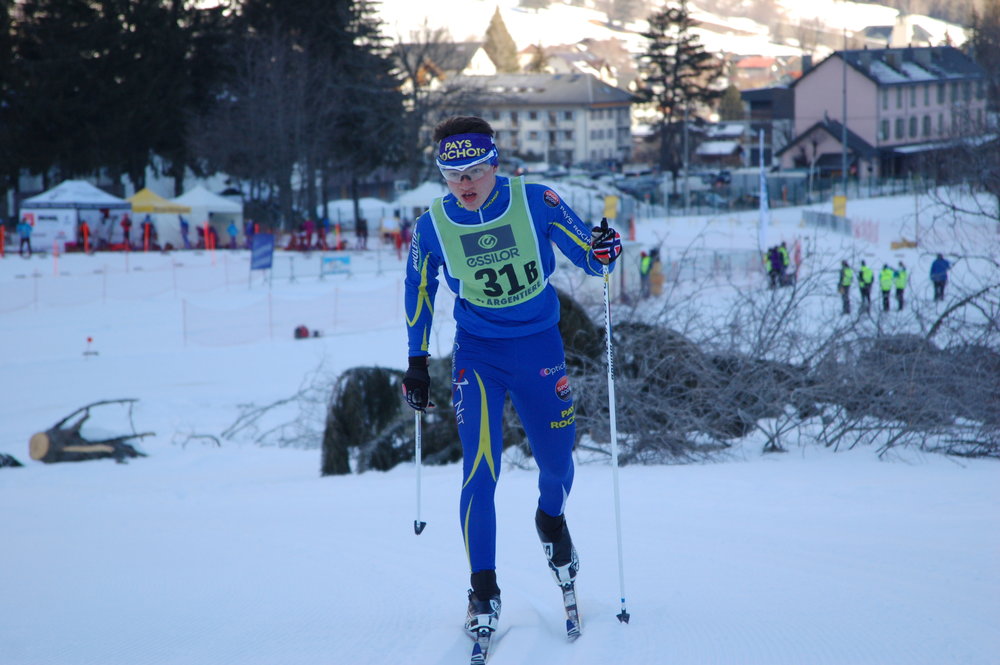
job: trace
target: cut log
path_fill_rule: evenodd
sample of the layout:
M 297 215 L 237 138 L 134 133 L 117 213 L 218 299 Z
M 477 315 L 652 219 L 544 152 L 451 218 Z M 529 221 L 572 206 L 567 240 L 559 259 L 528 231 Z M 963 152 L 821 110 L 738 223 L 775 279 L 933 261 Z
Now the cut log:
M 119 462 L 123 462 L 128 458 L 145 457 L 127 441 L 153 435 L 153 432 L 135 433 L 98 440 L 89 440 L 80 433 L 84 423 L 90 416 L 90 411 L 92 407 L 115 403 L 132 404 L 135 400 L 108 400 L 94 403 L 78 409 L 46 431 L 34 434 L 29 441 L 29 454 L 32 459 L 46 463 L 85 461 L 95 459 L 112 458 Z M 69 426 L 65 426 L 70 419 L 82 413 L 79 419 Z

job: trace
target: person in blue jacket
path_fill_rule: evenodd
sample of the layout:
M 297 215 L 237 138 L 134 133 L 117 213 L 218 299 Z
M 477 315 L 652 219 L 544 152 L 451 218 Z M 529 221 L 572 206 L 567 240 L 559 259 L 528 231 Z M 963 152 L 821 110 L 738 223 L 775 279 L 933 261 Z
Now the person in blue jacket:
M 496 518 L 494 494 L 501 467 L 503 406 L 508 393 L 521 420 L 539 470 L 536 528 L 552 571 L 563 592 L 572 591 L 579 562 L 563 515 L 573 480 L 574 406 L 558 324 L 560 309 L 557 293 L 549 281 L 557 263 L 552 244 L 589 275 L 602 275 L 621 252 L 621 236 L 604 222 L 590 229 L 551 187 L 497 175 L 498 152 L 492 127 L 480 117 L 460 116 L 447 119 L 434 129 L 437 164 L 451 193 L 435 200 L 415 224 L 406 263 L 405 304 L 409 364 L 402 384 L 407 403 L 416 410 L 429 407 L 428 353 L 439 272 L 455 295 L 454 316 L 457 326 L 453 347 L 452 386 L 456 422 L 463 449 L 463 472 L 459 517 L 471 572 L 466 630 L 474 637 L 482 628 L 497 629 L 501 597 L 496 575 Z
M 19 255 L 24 256 L 25 247 L 27 247 L 27 256 L 30 258 L 32 254 L 31 237 L 34 228 L 27 218 L 23 218 L 19 223 L 16 228 L 20 240 L 19 251 Z
M 934 261 L 932 262 L 929 275 L 934 287 L 934 301 L 942 301 L 944 298 L 944 293 L 948 278 L 948 271 L 951 266 L 950 262 L 939 253 Z

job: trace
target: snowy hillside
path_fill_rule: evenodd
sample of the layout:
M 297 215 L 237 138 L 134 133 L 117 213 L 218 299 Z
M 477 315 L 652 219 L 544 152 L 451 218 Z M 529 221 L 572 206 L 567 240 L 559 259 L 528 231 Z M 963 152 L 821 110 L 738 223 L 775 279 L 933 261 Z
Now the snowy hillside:
M 621 30 L 607 27 L 605 12 L 555 1 L 546 9 L 530 10 L 520 7 L 518 0 L 437 0 L 432 3 L 421 3 L 408 0 L 381 0 L 380 16 L 385 23 L 384 31 L 390 38 L 408 40 L 425 25 L 433 28 L 448 27 L 452 38 L 459 41 L 483 41 L 492 14 L 499 7 L 506 26 L 519 50 L 536 44 L 551 45 L 576 43 L 586 39 L 604 40 L 613 38 L 622 40 L 631 53 L 644 51 L 646 40 L 639 34 L 646 29 L 645 21 L 638 21 Z M 771 42 L 769 26 L 738 16 L 720 16 L 706 11 L 696 2 L 690 2 L 693 18 L 706 25 L 696 29 L 706 49 L 713 52 L 725 51 L 732 54 L 775 56 L 801 54 L 797 48 Z M 833 0 L 804 1 L 800 0 L 782 0 L 779 4 L 790 25 L 817 21 L 829 31 L 859 31 L 868 26 L 892 26 L 899 11 L 886 6 Z M 926 17 L 914 16 L 913 20 L 942 44 L 948 36 L 956 46 L 966 40 L 961 27 Z
M 411 464 L 383 473 L 320 478 L 318 449 L 256 447 L 250 435 L 221 439 L 246 404 L 266 405 L 295 394 L 320 371 L 327 378 L 358 365 L 404 366 L 405 338 L 400 307 L 403 264 L 391 249 L 351 253 L 352 274 L 319 277 L 319 255 L 277 255 L 274 284 L 249 279 L 247 252 L 67 256 L 0 259 L 0 452 L 19 458 L 25 468 L 0 468 L 3 544 L 0 548 L 0 662 L 4 665 L 311 665 L 331 663 L 467 663 L 470 643 L 461 631 L 468 578 L 458 518 L 459 466 L 424 467 L 422 477 L 423 535 L 414 536 L 415 474 Z M 787 454 L 762 456 L 752 437 L 717 464 L 626 467 L 621 472 L 624 570 L 630 625 L 619 624 L 618 570 L 610 468 L 581 457 L 567 513 L 582 560 L 579 584 L 584 636 L 570 645 L 562 635 L 562 609 L 534 531 L 536 473 L 507 463 L 497 491 L 499 581 L 504 598 L 500 635 L 490 665 L 645 663 L 799 665 L 997 665 L 1000 644 L 994 621 L 1000 612 L 1000 485 L 996 460 L 958 460 L 904 451 L 879 460 L 870 448 L 834 453 L 801 440 Z M 878 232 L 859 239 L 802 229 L 797 208 L 772 212 L 771 241 L 809 236 L 816 257 L 854 256 L 879 262 L 903 258 L 913 268 L 913 300 L 928 306 L 927 265 L 934 251 L 959 251 L 956 234 L 945 226 L 934 236 L 928 203 L 904 198 L 849 202 L 851 216 L 872 221 Z M 136 445 L 149 456 L 118 465 L 109 460 L 47 465 L 27 459 L 27 439 L 87 402 L 136 397 L 135 428 L 156 433 Z M 756 214 L 640 221 L 637 242 L 679 252 L 697 242 L 720 248 L 755 247 Z M 451 336 L 447 297 L 438 302 L 434 355 L 447 355 Z M 323 404 L 286 413 L 306 429 L 322 426 Z M 890 243 L 921 224 L 923 249 L 892 250 Z M 99 431 L 122 432 L 126 415 L 112 412 Z M 323 336 L 295 341 L 291 329 L 302 323 Z M 980 250 L 995 253 L 997 238 L 986 233 L 978 239 Z M 579 295 L 601 297 L 598 280 L 586 280 Z M 953 275 L 957 285 L 972 277 L 964 267 Z M 752 275 L 739 288 L 763 288 Z

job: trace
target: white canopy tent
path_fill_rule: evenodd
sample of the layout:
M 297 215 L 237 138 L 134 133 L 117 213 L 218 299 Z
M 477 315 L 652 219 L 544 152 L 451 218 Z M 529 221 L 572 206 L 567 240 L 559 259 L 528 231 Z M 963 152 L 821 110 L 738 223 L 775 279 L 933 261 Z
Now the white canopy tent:
M 396 214 L 397 207 L 393 204 L 374 197 L 364 197 L 359 199 L 359 215 L 367 221 L 370 229 L 378 228 L 382 221 L 386 219 L 392 219 Z M 327 202 L 327 211 L 331 224 L 341 223 L 342 228 L 354 229 L 355 215 L 353 199 L 338 199 Z
M 102 241 L 110 243 L 123 241 L 122 230 L 119 223 L 123 215 L 131 212 L 131 204 L 127 201 L 112 195 L 83 180 L 66 180 L 55 187 L 23 201 L 20 212 L 20 219 L 26 219 L 33 225 L 32 244 L 39 249 L 49 249 L 56 245 L 59 251 L 64 251 L 67 243 L 77 243 L 79 223 L 85 219 L 91 230 L 91 242 L 95 247 Z
M 395 200 L 394 205 L 401 209 L 401 214 L 408 218 L 413 219 L 430 207 L 432 201 L 436 198 L 445 196 L 449 191 L 443 183 L 428 181 L 423 183 L 414 189 L 404 192 Z
M 189 219 L 192 229 L 192 236 L 196 227 L 202 227 L 209 222 L 219 235 L 220 243 L 225 243 L 226 229 L 231 221 L 235 221 L 241 234 L 243 230 L 243 205 L 234 201 L 213 193 L 199 185 L 172 200 L 170 202 L 191 208 L 191 215 Z

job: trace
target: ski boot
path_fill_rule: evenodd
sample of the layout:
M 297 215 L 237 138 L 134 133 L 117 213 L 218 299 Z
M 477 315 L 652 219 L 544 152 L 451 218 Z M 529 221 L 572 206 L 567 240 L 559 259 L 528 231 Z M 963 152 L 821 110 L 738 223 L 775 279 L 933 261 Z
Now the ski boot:
M 498 627 L 501 606 L 499 589 L 496 584 L 495 570 L 485 570 L 471 575 L 472 587 L 468 592 L 468 608 L 465 629 L 469 636 L 475 641 L 470 662 L 473 665 L 484 665 L 488 656 L 492 638 Z
M 535 519 L 537 530 L 551 571 L 562 592 L 566 618 L 566 629 L 568 640 L 575 640 L 581 633 L 581 622 L 576 599 L 575 580 L 579 567 L 579 560 L 563 515 L 554 518 L 538 508 Z
M 496 583 L 495 570 L 484 570 L 471 575 L 472 588 L 468 592 L 468 598 L 469 602 L 465 629 L 474 640 L 481 629 L 485 628 L 492 632 L 497 630 L 501 605 L 500 598 L 500 591 Z

